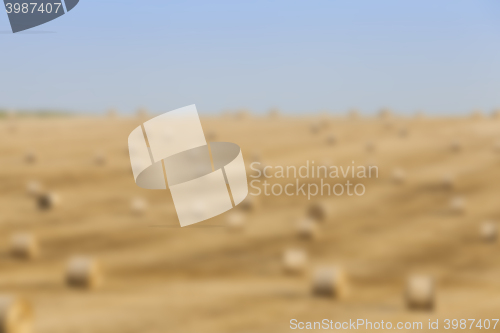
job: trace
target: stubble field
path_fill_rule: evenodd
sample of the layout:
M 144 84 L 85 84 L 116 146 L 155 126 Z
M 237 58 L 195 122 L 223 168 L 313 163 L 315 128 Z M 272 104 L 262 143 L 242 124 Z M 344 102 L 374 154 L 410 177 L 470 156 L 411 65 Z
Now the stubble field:
M 304 196 L 258 196 L 256 209 L 245 213 L 245 226 L 240 231 L 227 227 L 227 213 L 195 225 L 180 228 L 169 190 L 144 190 L 134 184 L 127 148 L 127 135 L 144 120 L 137 117 L 90 117 L 20 118 L 0 121 L 0 294 L 16 295 L 30 301 L 34 311 L 34 332 L 54 333 L 87 332 L 142 332 L 290 332 L 290 319 L 306 322 L 327 319 L 340 322 L 359 319 L 389 322 L 421 321 L 426 332 L 428 320 L 459 319 L 491 319 L 500 317 L 500 248 L 497 242 L 485 242 L 479 235 L 483 221 L 500 219 L 500 120 L 487 116 L 452 118 L 405 117 L 335 117 L 322 115 L 307 117 L 226 115 L 202 118 L 203 129 L 218 141 L 234 142 L 242 148 L 249 181 L 257 179 L 249 164 L 259 159 L 262 166 L 301 166 L 312 160 L 318 165 L 355 166 L 377 165 L 379 178 L 351 180 L 366 187 L 365 195 L 318 196 L 310 201 Z M 93 290 L 74 289 L 67 286 L 64 279 L 67 262 L 74 255 L 88 255 L 101 263 L 104 279 L 102 286 Z M 335 264 L 345 270 L 349 283 L 349 294 L 342 299 L 312 296 L 311 280 L 315 267 Z M 436 280 L 435 307 L 433 311 L 409 311 L 405 305 L 404 292 L 407 278 L 413 274 L 427 274 Z M 321 234 L 314 240 L 299 239 L 295 224 L 305 217 L 310 204 L 319 200 L 333 211 L 325 221 L 317 223 Z M 36 235 L 40 246 L 40 256 L 31 260 L 20 260 L 9 253 L 10 237 L 19 231 Z M 62 202 L 51 210 L 38 210 L 35 199 L 26 193 L 26 183 L 38 181 L 43 189 L 58 194 Z M 282 260 L 283 250 L 299 247 L 308 253 L 307 267 L 302 274 L 284 274 Z M 141 215 L 131 213 L 131 201 L 139 196 L 149 204 L 147 210 Z M 453 211 L 449 201 L 459 197 L 463 200 L 462 212 Z M 273 178 L 268 182 L 285 184 L 296 180 Z M 346 179 L 329 179 L 330 184 L 345 183 Z M 319 179 L 300 179 L 306 183 L 317 183 Z M 26 161 L 26 154 L 32 154 L 33 162 Z

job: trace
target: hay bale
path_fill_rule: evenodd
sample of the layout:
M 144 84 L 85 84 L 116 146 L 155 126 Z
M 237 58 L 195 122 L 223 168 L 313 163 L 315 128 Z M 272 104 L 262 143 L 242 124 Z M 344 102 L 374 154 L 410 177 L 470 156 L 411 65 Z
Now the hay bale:
M 8 133 L 9 132 L 11 134 L 16 134 L 18 131 L 18 127 L 19 129 L 17 122 L 11 121 L 7 124 Z
M 460 152 L 463 148 L 463 147 L 460 141 L 458 140 L 453 140 L 450 144 L 449 148 L 452 152 L 456 153 Z
M 147 209 L 148 205 L 145 199 L 143 198 L 136 197 L 131 200 L 131 212 L 135 215 L 141 215 L 145 214 Z
M 251 113 L 250 110 L 245 109 L 241 109 L 236 111 L 235 118 L 238 120 L 245 120 L 250 118 L 251 117 Z
M 256 151 L 254 151 L 253 153 L 252 151 L 251 157 L 252 158 L 250 158 L 252 162 L 261 162 L 262 160 L 262 154 L 260 152 Z
M 449 205 L 450 212 L 454 214 L 464 214 L 466 210 L 466 206 L 465 201 L 463 198 L 459 197 L 455 197 L 451 199 Z
M 269 118 L 274 119 L 276 119 L 280 117 L 280 110 L 277 108 L 271 108 L 268 112 L 268 114 Z
M 311 124 L 310 125 L 309 129 L 312 134 L 318 134 L 321 128 L 320 124 L 316 122 L 315 122 Z
M 70 259 L 66 271 L 66 282 L 68 286 L 78 288 L 89 289 L 93 289 L 99 287 L 102 283 L 103 278 L 102 273 L 100 267 L 97 262 L 90 258 L 81 256 L 77 256 Z
M 327 266 L 317 268 L 314 272 L 312 283 L 312 293 L 316 296 L 337 298 L 342 298 L 346 296 L 348 292 L 348 281 L 347 277 L 345 273 L 340 267 L 334 266 L 333 267 Z
M 486 242 L 496 242 L 498 235 L 498 227 L 496 222 L 487 220 L 489 221 L 484 221 L 481 225 L 479 230 L 481 239 Z
M 375 145 L 372 141 L 368 141 L 365 145 L 365 148 L 366 152 L 370 153 L 374 151 L 375 151 Z
M 408 308 L 414 310 L 433 310 L 435 303 L 435 287 L 434 278 L 427 276 L 418 276 L 412 276 L 408 279 L 405 293 L 406 303 Z
M 326 112 L 322 114 L 319 120 L 319 125 L 321 129 L 327 129 L 329 128 L 331 124 L 331 120 L 327 112 Z
M 441 182 L 441 187 L 446 190 L 449 190 L 454 188 L 456 183 L 454 177 L 450 174 L 445 174 L 442 179 Z
M 297 234 L 299 238 L 307 240 L 311 240 L 318 239 L 320 235 L 320 232 L 319 227 L 316 222 L 309 218 L 302 218 L 304 219 L 299 220 L 297 224 Z
M 33 320 L 33 313 L 31 305 L 29 302 L 23 299 L 7 295 L 0 295 L 0 333 L 28 333 L 32 332 Z
M 105 165 L 107 160 L 106 157 L 106 155 L 102 152 L 96 152 L 93 160 L 96 165 L 101 166 Z
M 257 197 L 252 195 L 247 195 L 247 196 L 242 202 L 238 204 L 238 208 L 244 211 L 249 212 L 256 211 L 259 207 L 259 202 Z
M 426 118 L 425 112 L 421 110 L 418 110 L 415 114 L 415 119 L 420 120 L 422 120 Z
M 498 109 L 494 109 L 491 114 L 492 118 L 495 119 L 500 119 L 500 108 L 496 108 Z
M 405 182 L 406 178 L 406 174 L 403 170 L 399 168 L 395 168 L 392 172 L 392 179 L 395 184 L 401 184 Z
M 118 116 L 118 111 L 116 109 L 112 108 L 107 111 L 107 117 L 114 119 L 115 118 Z
M 28 164 L 33 164 L 37 162 L 37 156 L 34 151 L 30 151 L 26 153 L 24 157 L 24 161 Z
M 482 110 L 476 109 L 477 110 L 473 110 L 471 114 L 471 118 L 474 120 L 479 120 L 484 118 L 484 114 L 483 114 Z
M 6 121 L 7 127 L 7 129 L 9 133 L 13 134 L 17 133 L 18 129 L 18 127 L 17 114 L 15 110 L 10 109 L 6 111 L 6 115 L 7 123 Z
M 244 229 L 245 225 L 245 216 L 242 212 L 234 211 L 234 210 L 228 213 L 227 212 L 226 221 L 227 228 L 233 231 L 240 231 Z
M 36 258 L 39 254 L 39 248 L 38 243 L 34 235 L 25 233 L 18 233 L 11 237 L 9 253 L 14 257 L 22 259 L 32 259 Z
M 307 216 L 315 220 L 315 221 L 322 222 L 326 221 L 327 219 L 331 217 L 331 209 L 329 205 L 324 202 L 321 202 L 318 201 L 311 203 L 307 211 Z
M 328 135 L 326 139 L 326 143 L 329 145 L 335 145 L 337 143 L 337 139 L 335 135 L 331 134 L 332 135 Z
M 42 192 L 42 188 L 41 184 L 37 181 L 29 181 L 26 185 L 26 191 L 29 196 L 36 197 Z
M 306 268 L 307 262 L 307 255 L 305 251 L 301 249 L 287 249 L 283 254 L 283 266 L 285 273 L 292 274 L 299 274 L 304 272 Z
M 382 108 L 379 112 L 379 117 L 382 119 L 386 120 L 392 117 L 392 111 L 388 108 Z
M 44 192 L 46 193 L 42 193 L 37 196 L 37 204 L 39 209 L 42 210 L 48 210 L 52 209 L 56 207 L 60 204 L 60 198 L 56 193 L 50 192 Z
M 147 118 L 149 115 L 149 113 L 147 109 L 145 108 L 139 108 L 136 113 L 137 117 L 141 119 L 143 118 Z
M 209 142 L 213 142 L 213 141 L 217 140 L 218 137 L 216 132 L 213 130 L 209 130 L 205 131 L 206 140 Z
M 500 153 L 500 141 L 496 141 L 493 145 L 493 149 L 496 153 Z
M 404 138 L 406 138 L 408 135 L 408 129 L 406 128 L 402 128 L 400 129 L 399 129 L 398 133 L 399 137 Z
M 17 111 L 13 109 L 7 109 L 6 112 L 6 118 L 11 121 L 12 120 L 16 118 L 17 116 Z
M 356 120 L 360 118 L 360 114 L 358 110 L 354 108 L 348 111 L 348 117 L 352 120 Z

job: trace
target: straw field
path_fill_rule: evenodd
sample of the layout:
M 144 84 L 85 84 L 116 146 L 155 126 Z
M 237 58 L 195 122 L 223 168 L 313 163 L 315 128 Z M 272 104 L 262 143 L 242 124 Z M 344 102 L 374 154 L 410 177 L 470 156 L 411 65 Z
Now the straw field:
M 251 210 L 241 210 L 237 228 L 228 225 L 228 213 L 181 229 L 169 190 L 144 190 L 135 185 L 129 161 L 127 135 L 146 118 L 133 117 L 64 117 L 4 119 L 0 121 L 0 294 L 21 297 L 29 301 L 33 310 L 33 331 L 48 333 L 91 332 L 142 333 L 163 332 L 290 332 L 290 319 L 307 323 L 326 319 L 340 322 L 359 319 L 389 322 L 421 321 L 426 332 L 429 318 L 443 326 L 445 319 L 496 319 L 500 310 L 500 249 L 495 236 L 495 221 L 500 219 L 500 146 L 500 120 L 487 116 L 451 118 L 403 117 L 384 113 L 378 117 L 328 116 L 293 117 L 276 114 L 258 117 L 247 114 L 202 117 L 202 125 L 210 140 L 236 142 L 242 149 L 249 181 L 261 180 L 251 168 L 270 166 L 267 172 L 275 175 L 278 166 L 326 165 L 331 166 L 377 166 L 378 177 L 325 179 L 330 184 L 363 183 L 364 195 L 317 195 L 308 200 L 307 195 L 258 195 Z M 404 297 L 408 278 L 414 275 L 430 276 L 435 281 L 433 310 L 410 310 Z M 96 288 L 73 288 L 66 279 L 69 260 L 82 255 L 98 263 L 102 280 Z M 345 276 L 336 288 L 346 288 L 344 297 L 317 296 L 312 292 L 316 267 L 340 267 Z M 11 255 L 11 238 L 20 233 L 36 236 L 38 254 L 29 260 Z M 329 213 L 317 223 L 318 237 L 301 237 L 296 225 L 307 218 L 312 204 L 322 204 Z M 304 252 L 297 274 L 288 274 L 282 260 L 288 248 Z M 296 184 L 296 178 L 267 178 L 269 184 Z M 320 184 L 320 178 L 299 178 L 304 185 Z M 53 195 L 45 205 L 40 203 L 40 193 Z

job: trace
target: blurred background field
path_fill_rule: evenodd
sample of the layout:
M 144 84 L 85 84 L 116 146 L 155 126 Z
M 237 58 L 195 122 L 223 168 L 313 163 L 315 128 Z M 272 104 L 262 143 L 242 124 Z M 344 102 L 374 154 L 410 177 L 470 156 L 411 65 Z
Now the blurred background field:
M 202 124 L 209 141 L 230 141 L 241 146 L 249 177 L 252 173 L 248 165 L 258 159 L 263 165 L 304 165 L 307 160 L 330 165 L 377 165 L 380 177 L 361 181 L 367 187 L 364 196 L 325 196 L 309 201 L 303 196 L 255 196 L 251 210 L 238 209 L 192 226 L 180 228 L 169 190 L 144 190 L 134 184 L 127 150 L 127 134 L 152 115 L 126 116 L 111 114 L 104 116 L 7 116 L 0 120 L 0 294 L 25 298 L 34 310 L 34 332 L 288 332 L 290 320 L 319 321 L 326 318 L 338 321 L 361 318 L 376 321 L 422 321 L 426 330 L 428 319 L 484 319 L 498 318 L 500 307 L 500 262 L 495 223 L 500 217 L 498 194 L 500 187 L 500 117 L 477 112 L 461 117 L 443 117 L 389 113 L 368 117 L 356 114 L 292 116 L 276 113 L 258 116 L 242 112 L 202 117 Z M 65 280 L 68 262 L 75 256 L 87 256 L 99 264 L 103 282 L 93 288 L 74 288 Z M 312 292 L 315 268 L 327 265 L 343 268 L 347 281 L 346 296 L 319 297 Z M 410 310 L 404 296 L 408 278 L 416 274 L 434 278 L 434 307 L 426 310 Z M 305 219 L 312 203 L 319 203 L 332 212 L 321 221 L 313 221 L 318 237 L 302 238 L 296 224 Z M 12 236 L 21 233 L 34 235 L 39 249 L 32 255 L 16 256 L 12 249 Z M 298 249 L 289 259 L 297 264 L 295 273 L 287 271 L 283 257 L 286 249 Z M 40 195 L 48 195 L 48 206 L 40 205 Z M 241 213 L 237 221 L 231 213 Z
M 0 16 L 2 47 L 0 93 L 0 333 L 26 333 L 31 322 L 35 333 L 162 333 L 289 332 L 291 318 L 300 322 L 366 320 L 391 323 L 421 321 L 426 332 L 428 320 L 438 320 L 442 332 L 445 319 L 495 319 L 500 311 L 500 266 L 498 238 L 500 175 L 500 109 L 500 85 L 499 2 L 495 0 L 411 1 L 388 0 L 328 1 L 174 1 L 86 0 L 65 16 L 25 33 L 12 34 L 6 14 Z M 126 139 L 132 130 L 155 114 L 195 103 L 208 141 L 230 141 L 241 146 L 250 182 L 255 179 L 250 164 L 257 161 L 261 166 L 303 166 L 307 162 L 330 166 L 377 166 L 378 178 L 349 180 L 367 187 L 363 196 L 323 196 L 308 200 L 303 196 L 258 196 L 225 214 L 181 229 L 169 191 L 143 190 L 133 182 Z M 295 179 L 272 178 L 270 184 L 295 183 Z M 299 179 L 305 184 L 319 184 L 317 179 Z M 326 179 L 332 185 L 346 179 Z M 394 108 L 376 113 L 382 105 Z

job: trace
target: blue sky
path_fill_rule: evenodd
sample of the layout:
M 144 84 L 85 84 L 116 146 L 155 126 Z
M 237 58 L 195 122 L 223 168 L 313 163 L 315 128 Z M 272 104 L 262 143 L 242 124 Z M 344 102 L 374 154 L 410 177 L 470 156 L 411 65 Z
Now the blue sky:
M 0 108 L 57 109 L 99 113 L 112 106 L 127 114 L 142 106 L 158 113 L 195 103 L 201 113 L 217 112 L 225 109 L 248 108 L 256 112 L 264 112 L 273 106 L 290 113 L 327 111 L 340 112 L 355 106 L 368 115 L 385 106 L 403 113 L 412 113 L 417 110 L 443 114 L 463 114 L 475 108 L 487 111 L 500 106 L 500 0 L 407 0 L 251 1 L 81 0 L 75 9 L 58 19 L 23 33 L 11 34 L 7 14 L 0 14 Z

